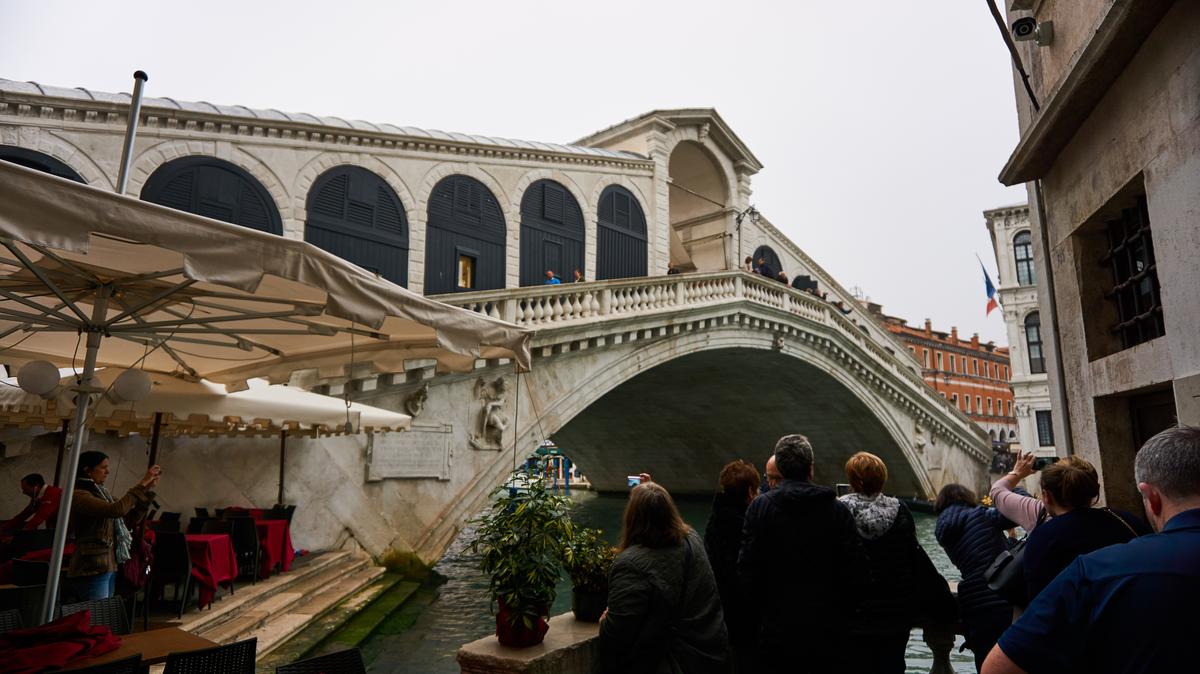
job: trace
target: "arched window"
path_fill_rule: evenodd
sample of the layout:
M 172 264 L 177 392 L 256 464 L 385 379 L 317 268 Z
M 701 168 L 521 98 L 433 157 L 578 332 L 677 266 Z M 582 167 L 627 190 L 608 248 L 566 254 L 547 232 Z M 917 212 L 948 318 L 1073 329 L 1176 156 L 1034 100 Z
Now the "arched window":
M 775 278 L 780 271 L 785 271 L 783 267 L 780 259 L 774 250 L 768 244 L 757 247 L 753 255 L 755 269 L 761 273 L 770 272 L 763 274 Z M 760 269 L 759 260 L 764 260 L 765 270 Z
M 86 184 L 83 178 L 67 164 L 51 156 L 38 152 L 19 147 L 0 145 L 0 159 L 25 167 L 41 171 L 63 178 Z
M 586 275 L 584 267 L 584 219 L 580 205 L 565 187 L 551 180 L 537 180 L 526 189 L 521 202 L 521 225 L 520 284 L 524 286 L 544 284 L 546 270 L 552 271 L 564 282 L 573 281 L 573 270 L 578 269 Z
M 211 218 L 274 234 L 282 234 L 281 217 L 267 189 L 247 172 L 234 164 L 212 157 L 195 156 L 177 159 L 160 166 L 148 179 L 140 194 L 143 200 Z
M 453 175 L 442 179 L 434 188 L 429 198 L 425 264 L 425 294 L 504 288 L 505 283 L 505 260 L 506 226 L 502 210 L 495 196 L 479 180 L 463 175 Z
M 407 285 L 408 239 L 408 225 L 403 205 L 393 189 L 378 175 L 357 166 L 338 166 L 327 171 L 316 179 L 307 196 L 306 209 L 305 240 L 344 259 L 399 285 Z
M 647 276 L 647 230 L 645 216 L 637 200 L 629 190 L 617 185 L 610 185 L 602 192 L 598 205 L 597 258 L 596 280 Z
M 1040 331 L 1040 316 L 1038 312 L 1031 312 L 1024 320 L 1025 334 L 1029 364 L 1030 374 L 1040 374 L 1045 372 L 1045 367 L 1043 353 L 1043 343 Z
M 1022 286 L 1034 285 L 1036 281 L 1033 259 L 1031 234 L 1027 230 L 1019 233 L 1013 238 L 1014 254 L 1018 284 Z

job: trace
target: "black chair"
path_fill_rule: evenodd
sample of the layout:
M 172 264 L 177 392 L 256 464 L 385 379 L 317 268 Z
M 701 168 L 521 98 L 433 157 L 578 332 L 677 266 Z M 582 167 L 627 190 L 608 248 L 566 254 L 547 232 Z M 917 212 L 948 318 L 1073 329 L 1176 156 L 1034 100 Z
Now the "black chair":
M 154 546 L 154 558 L 151 582 L 155 594 L 161 597 L 167 582 L 174 585 L 174 598 L 180 602 L 178 614 L 180 619 L 189 599 L 192 580 L 192 567 L 189 550 L 184 534 L 176 532 L 162 532 L 157 534 Z M 178 597 L 182 588 L 182 598 Z
M 275 674 L 365 674 L 365 669 L 360 650 L 353 648 L 290 663 L 276 668 Z
M 53 543 L 54 530 L 48 529 L 41 529 L 37 530 L 22 530 L 15 532 L 9 550 L 13 558 L 18 558 L 29 552 L 46 549 L 52 547 Z
M 92 626 L 103 625 L 109 627 L 115 635 L 126 635 L 132 632 L 128 615 L 125 608 L 124 600 L 119 595 L 104 599 L 92 600 L 69 604 L 64 604 L 61 609 L 61 616 L 67 616 L 85 610 L 90 611 L 90 622 Z
M 0 611 L 15 610 L 20 614 L 24 625 L 37 625 L 40 619 L 46 585 L 29 585 L 27 586 L 16 586 L 0 587 Z
M 197 534 L 202 533 L 204 523 L 212 518 L 202 517 L 192 517 L 189 521 L 186 531 L 189 534 Z
M 175 527 L 174 531 L 177 531 L 181 521 L 181 513 L 175 512 L 162 511 L 158 515 L 159 524 L 173 524 Z
M 207 507 L 196 507 L 194 510 L 197 518 L 204 519 L 209 519 L 211 516 L 208 511 Z
M 216 518 L 221 519 L 225 516 L 226 509 L 220 508 L 216 508 L 214 512 Z
M 142 654 L 137 654 L 127 658 L 85 668 L 70 670 L 76 674 L 139 674 L 142 670 Z
M 228 522 L 224 520 L 213 519 L 203 521 L 200 532 L 204 534 L 230 534 L 230 527 Z
M 0 634 L 23 628 L 23 622 L 20 610 L 13 608 L 12 609 L 0 610 Z
M 238 561 L 238 567 L 242 575 L 248 572 L 253 585 L 259 575 L 260 551 L 261 547 L 259 542 L 256 522 L 250 517 L 230 517 L 225 520 Z
M 18 559 L 14 559 L 10 561 L 11 567 L 12 581 L 15 586 L 46 585 L 49 573 L 49 562 Z
M 242 641 L 207 649 L 169 654 L 163 674 L 255 674 L 256 645 L 258 639 L 253 638 Z

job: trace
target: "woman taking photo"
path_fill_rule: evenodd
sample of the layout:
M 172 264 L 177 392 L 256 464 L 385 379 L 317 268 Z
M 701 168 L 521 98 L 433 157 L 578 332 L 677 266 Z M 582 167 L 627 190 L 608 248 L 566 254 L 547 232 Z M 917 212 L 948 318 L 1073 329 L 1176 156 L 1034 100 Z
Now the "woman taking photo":
M 1077 557 L 1111 545 L 1123 543 L 1150 531 L 1146 525 L 1131 514 L 1092 506 L 1099 495 L 1100 485 L 1096 469 L 1086 460 L 1072 456 L 1061 459 L 1041 471 L 1040 482 L 1042 503 L 1050 517 L 1029 534 L 1023 558 L 1023 565 L 1028 601 L 1032 599 Z
M 608 608 L 600 623 L 600 654 L 603 672 L 614 674 L 723 674 L 728 671 L 729 646 L 716 584 L 701 539 L 684 523 L 668 491 L 654 482 L 645 482 L 633 488 L 624 514 L 619 553 L 610 572 Z
M 78 472 L 71 506 L 69 526 L 75 535 L 75 549 L 68 567 L 68 575 L 76 592 L 78 601 L 109 598 L 114 595 L 116 572 L 119 565 L 130 558 L 131 535 L 122 518 L 136 507 L 147 507 L 153 498 L 153 490 L 159 479 L 161 468 L 156 465 L 150 468 L 139 483 L 135 485 L 119 500 L 115 500 L 103 486 L 109 474 L 109 461 L 107 455 L 98 451 L 87 451 L 80 455 Z

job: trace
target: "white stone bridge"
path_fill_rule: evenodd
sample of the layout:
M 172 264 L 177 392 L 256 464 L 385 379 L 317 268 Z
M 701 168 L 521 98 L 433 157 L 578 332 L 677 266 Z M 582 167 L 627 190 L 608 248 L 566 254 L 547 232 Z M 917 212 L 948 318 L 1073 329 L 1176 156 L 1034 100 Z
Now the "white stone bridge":
M 533 451 L 543 439 L 552 438 L 600 490 L 625 490 L 625 475 L 646 471 L 676 493 L 712 493 L 721 467 L 733 458 L 746 458 L 761 467 L 779 436 L 798 431 L 811 438 L 817 455 L 816 480 L 826 483 L 841 482 L 844 460 L 862 449 L 881 455 L 890 468 L 889 493 L 929 497 L 949 481 L 982 488 L 990 455 L 985 434 L 922 382 L 903 345 L 877 342 L 831 303 L 746 272 L 716 272 L 490 291 L 441 297 L 446 302 L 536 328 L 533 372 L 522 374 L 518 391 L 512 363 L 483 361 L 472 375 L 438 375 L 430 369 L 351 380 L 354 399 L 398 408 L 415 395 L 426 398 L 416 421 L 418 428 L 440 429 L 449 441 L 444 480 L 415 490 L 438 503 L 409 502 L 420 509 L 441 505 L 410 544 L 424 556 L 434 558 L 514 466 L 514 436 L 519 459 Z M 486 403 L 500 401 L 503 443 L 486 441 Z M 504 378 L 506 391 L 497 392 L 495 380 Z M 367 457 L 369 467 L 384 458 Z

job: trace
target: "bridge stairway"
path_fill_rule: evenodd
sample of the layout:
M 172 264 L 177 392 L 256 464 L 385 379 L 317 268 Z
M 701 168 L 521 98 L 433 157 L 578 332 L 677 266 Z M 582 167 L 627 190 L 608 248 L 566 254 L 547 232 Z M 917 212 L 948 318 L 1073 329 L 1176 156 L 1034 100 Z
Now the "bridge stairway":
M 327 614 L 344 601 L 378 580 L 385 572 L 384 568 L 374 566 L 369 556 L 359 551 L 332 551 L 314 555 L 312 559 L 296 566 L 289 572 L 277 575 L 254 584 L 239 585 L 235 594 L 224 596 L 212 609 L 186 616 L 181 628 L 219 643 L 228 643 L 257 636 L 259 659 L 267 656 L 281 644 Z

